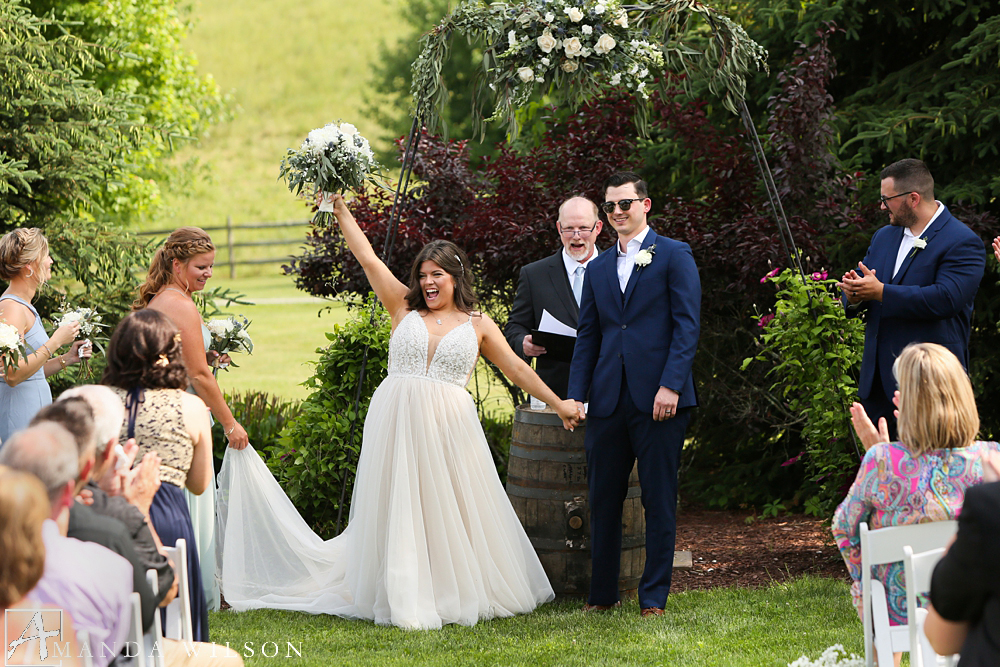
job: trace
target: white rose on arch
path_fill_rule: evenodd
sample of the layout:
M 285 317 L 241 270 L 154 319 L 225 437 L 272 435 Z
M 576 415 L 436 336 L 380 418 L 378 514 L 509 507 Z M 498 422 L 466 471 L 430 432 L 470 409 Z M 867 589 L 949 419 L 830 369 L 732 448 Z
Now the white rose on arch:
M 594 49 L 599 55 L 604 55 L 611 51 L 616 46 L 616 42 L 610 34 L 605 33 L 600 37 L 595 45 Z
M 570 37 L 572 38 L 565 39 L 562 44 L 566 55 L 568 58 L 572 58 L 580 56 L 583 50 L 583 45 L 578 37 Z
M 614 21 L 614 24 L 626 29 L 628 28 L 628 18 L 626 13 L 623 9 L 617 16 Z
M 549 30 L 545 30 L 542 35 L 538 37 L 536 41 L 542 52 L 547 54 L 559 47 L 559 40 L 556 39 Z
M 565 12 L 569 18 L 573 22 L 577 22 L 581 21 L 584 17 L 583 12 L 579 9 L 575 7 L 570 7 L 565 9 Z
M 526 83 L 534 80 L 534 75 L 533 70 L 529 67 L 522 67 L 517 70 L 517 74 L 521 81 Z
M 544 17 L 544 21 L 547 23 L 552 23 L 555 19 L 555 15 L 551 12 L 547 12 Z
M 584 35 L 588 35 L 592 34 L 593 30 L 592 26 L 588 25 L 583 25 L 581 29 L 581 31 Z
M 563 71 L 569 73 L 577 71 L 579 66 L 577 61 L 567 59 L 562 62 L 560 66 Z

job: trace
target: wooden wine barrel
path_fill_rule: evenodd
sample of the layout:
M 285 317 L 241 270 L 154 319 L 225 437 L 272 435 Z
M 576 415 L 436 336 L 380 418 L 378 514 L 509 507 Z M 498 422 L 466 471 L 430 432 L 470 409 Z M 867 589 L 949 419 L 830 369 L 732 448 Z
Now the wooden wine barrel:
M 516 409 L 508 466 L 507 494 L 538 555 L 556 594 L 560 596 L 583 596 L 588 594 L 591 575 L 590 546 L 590 518 L 588 502 L 587 470 L 584 443 L 585 426 L 581 425 L 572 432 L 565 430 L 555 412 L 531 410 L 527 405 Z M 645 526 L 637 470 L 633 467 L 623 511 L 623 536 L 619 588 L 624 596 L 635 596 L 645 562 Z

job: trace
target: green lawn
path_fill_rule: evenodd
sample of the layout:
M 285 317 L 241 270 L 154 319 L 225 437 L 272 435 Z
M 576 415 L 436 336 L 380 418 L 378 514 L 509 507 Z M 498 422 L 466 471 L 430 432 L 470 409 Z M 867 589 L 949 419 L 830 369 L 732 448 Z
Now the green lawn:
M 807 578 L 761 590 L 723 589 L 672 594 L 663 617 L 641 619 L 634 600 L 618 611 L 602 614 L 582 614 L 579 601 L 569 600 L 546 605 L 529 615 L 483 622 L 472 628 L 449 626 L 439 631 L 408 631 L 327 616 L 266 610 L 238 613 L 226 611 L 210 614 L 211 640 L 238 649 L 249 665 L 287 664 L 302 667 L 334 665 L 422 665 L 447 667 L 500 665 L 524 667 L 625 665 L 710 666 L 783 666 L 805 654 L 814 660 L 824 648 L 840 642 L 850 652 L 863 653 L 861 625 L 850 602 L 847 584 L 829 579 Z M 300 658 L 287 647 L 289 642 L 302 653 Z
M 171 192 L 166 197 L 173 214 L 152 223 L 157 229 L 186 224 L 213 226 L 225 224 L 227 214 L 237 223 L 255 221 L 300 220 L 307 216 L 305 210 L 278 180 L 278 165 L 287 148 L 299 146 L 309 130 L 339 118 L 354 124 L 379 148 L 387 147 L 379 138 L 385 131 L 364 115 L 364 98 L 380 41 L 395 42 L 403 28 L 397 10 L 400 0 L 370 0 L 366 2 L 303 0 L 240 1 L 236 0 L 197 0 L 194 4 L 195 27 L 186 43 L 198 57 L 200 70 L 212 74 L 223 91 L 232 95 L 235 119 L 216 127 L 199 145 L 181 149 L 175 159 L 183 161 L 196 155 L 211 168 L 211 178 L 199 178 L 191 192 Z

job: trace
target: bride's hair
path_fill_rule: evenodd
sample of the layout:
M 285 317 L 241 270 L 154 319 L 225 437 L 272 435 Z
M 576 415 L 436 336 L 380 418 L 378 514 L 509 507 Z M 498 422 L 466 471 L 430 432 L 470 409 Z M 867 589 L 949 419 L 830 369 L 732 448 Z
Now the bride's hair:
M 144 309 L 152 299 L 172 278 L 172 261 L 175 259 L 185 264 L 192 258 L 215 250 L 210 237 L 204 230 L 196 227 L 182 227 L 171 233 L 160 248 L 156 252 L 149 268 L 145 282 L 140 286 L 138 298 L 132 304 L 132 311 Z
M 454 305 L 459 310 L 471 314 L 478 304 L 478 299 L 472 286 L 474 279 L 467 255 L 454 243 L 444 240 L 436 240 L 425 245 L 418 254 L 412 265 L 409 284 L 409 291 L 405 297 L 410 310 L 428 310 L 420 284 L 419 273 L 423 261 L 432 261 L 452 276 L 455 282 Z
M 107 364 L 102 380 L 102 384 L 128 390 L 137 386 L 147 389 L 185 389 L 188 385 L 188 377 L 181 353 L 181 337 L 177 328 L 165 314 L 153 309 L 144 309 L 132 313 L 122 320 L 114 332 L 107 348 Z

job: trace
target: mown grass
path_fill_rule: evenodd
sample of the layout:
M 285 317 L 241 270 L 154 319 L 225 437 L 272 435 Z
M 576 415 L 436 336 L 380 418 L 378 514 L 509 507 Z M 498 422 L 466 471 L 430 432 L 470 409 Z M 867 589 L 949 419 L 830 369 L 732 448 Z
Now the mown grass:
M 853 609 L 846 584 L 830 579 L 804 578 L 762 590 L 723 589 L 672 594 L 663 618 L 640 619 L 635 601 L 607 614 L 583 614 L 576 599 L 547 604 L 529 615 L 483 622 L 471 628 L 448 626 L 439 631 L 409 631 L 320 615 L 266 610 L 238 613 L 223 611 L 210 615 L 212 641 L 222 644 L 227 642 L 243 654 L 248 665 L 290 664 L 299 667 L 335 665 L 422 665 L 448 667 L 496 665 L 534 667 L 557 666 L 576 667 L 632 665 L 783 667 L 803 654 L 815 659 L 824 648 L 838 642 L 857 654 L 863 652 L 860 623 Z M 288 641 L 301 652 L 301 658 L 287 648 Z M 249 645 L 254 651 L 252 658 L 244 646 Z
M 166 195 L 170 214 L 152 223 L 157 228 L 190 224 L 202 226 L 223 225 L 228 215 L 237 223 L 256 221 L 301 220 L 308 216 L 305 209 L 278 180 L 278 166 L 287 148 L 299 146 L 309 130 L 338 118 L 355 124 L 364 135 L 375 141 L 385 131 L 363 113 L 372 64 L 381 41 L 395 41 L 403 27 L 396 10 L 401 0 L 370 0 L 366 2 L 307 0 L 273 0 L 269 2 L 240 2 L 236 0 L 198 0 L 194 5 L 195 26 L 186 43 L 198 57 L 200 70 L 212 74 L 224 92 L 231 94 L 235 115 L 232 120 L 214 128 L 198 145 L 181 149 L 175 158 L 180 162 L 198 156 L 210 169 L 208 178 L 198 178 L 190 192 L 173 192 Z M 252 249 L 247 254 L 266 253 L 267 249 Z M 264 272 L 251 268 L 248 273 Z

